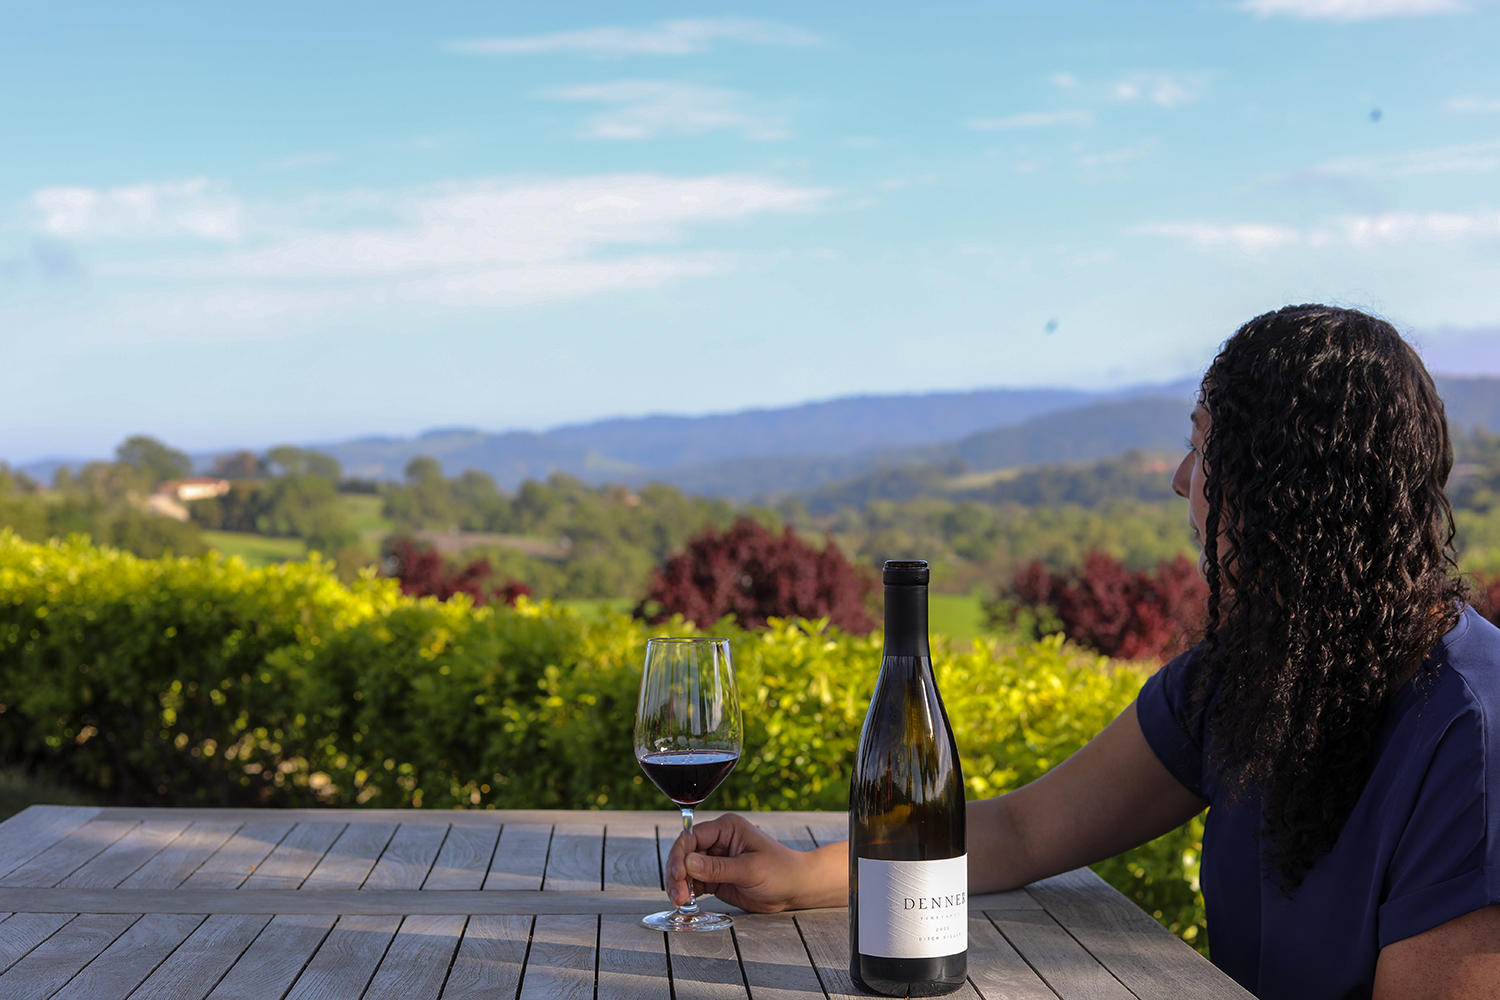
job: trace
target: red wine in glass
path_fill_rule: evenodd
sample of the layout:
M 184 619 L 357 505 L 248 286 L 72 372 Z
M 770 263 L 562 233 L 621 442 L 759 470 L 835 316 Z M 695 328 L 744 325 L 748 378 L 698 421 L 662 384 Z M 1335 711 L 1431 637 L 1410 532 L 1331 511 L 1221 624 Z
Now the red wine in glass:
M 742 725 L 737 688 L 728 640 L 717 638 L 666 638 L 648 639 L 638 703 L 634 737 L 635 755 L 647 777 L 682 810 L 684 836 L 691 833 L 694 809 L 711 795 L 738 762 L 742 746 Z M 701 931 L 727 929 L 733 922 L 727 915 L 702 911 L 691 894 L 686 905 L 650 915 L 642 919 L 645 926 L 668 931 Z
M 689 751 L 650 752 L 639 758 L 639 763 L 648 778 L 670 799 L 680 807 L 695 807 L 705 800 L 725 778 L 738 762 L 739 754 L 728 751 Z

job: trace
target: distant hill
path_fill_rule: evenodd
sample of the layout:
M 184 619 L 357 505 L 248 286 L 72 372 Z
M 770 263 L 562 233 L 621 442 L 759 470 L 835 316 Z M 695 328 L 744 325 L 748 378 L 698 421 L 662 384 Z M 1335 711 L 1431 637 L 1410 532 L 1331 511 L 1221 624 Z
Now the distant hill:
M 854 503 L 853 497 L 903 499 L 916 495 L 917 484 L 959 471 L 980 471 L 1046 464 L 1087 462 L 1133 450 L 1157 453 L 1177 452 L 1188 431 L 1188 405 L 1184 398 L 1144 398 L 1127 401 L 1096 403 L 1038 416 L 1016 424 L 980 431 L 955 440 L 918 447 L 874 449 L 840 455 L 739 458 L 697 467 L 654 470 L 649 478 L 670 483 L 690 493 L 719 495 L 737 499 L 770 498 L 793 493 L 834 498 L 834 493 L 819 492 L 828 484 L 854 480 L 844 502 Z
M 749 459 L 745 470 L 757 475 L 770 473 L 777 485 L 761 488 L 777 492 L 828 481 L 829 473 L 818 469 L 832 456 L 846 457 L 851 464 L 837 468 L 835 478 L 856 474 L 870 466 L 867 456 L 950 441 L 978 431 L 1019 423 L 1039 415 L 1077 408 L 1100 400 L 1186 394 L 1190 387 L 1187 383 L 1176 386 L 1143 386 L 1103 394 L 1061 389 L 992 390 L 895 396 L 859 396 L 778 409 L 763 409 L 699 417 L 654 416 L 614 419 L 538 432 L 489 433 L 464 429 L 433 430 L 414 438 L 368 438 L 316 446 L 339 459 L 351 477 L 398 480 L 407 462 L 421 454 L 437 459 L 451 476 L 472 467 L 489 473 L 502 487 L 513 488 L 522 481 L 564 471 L 590 482 L 665 480 L 685 486 L 700 482 L 708 492 L 725 492 L 716 484 L 725 478 L 741 479 L 739 469 L 726 474 L 720 465 Z M 784 472 L 765 459 L 791 459 Z M 727 492 L 742 496 L 746 489 L 736 486 Z
M 1479 428 L 1500 433 L 1500 378 L 1461 378 L 1450 376 L 1435 376 L 1434 380 L 1444 401 L 1449 422 L 1456 430 L 1469 431 Z
M 1166 385 L 1133 387 L 1104 394 L 1062 389 L 991 390 L 915 395 L 851 397 L 791 407 L 696 417 L 655 416 L 613 419 L 534 432 L 491 433 L 474 429 L 438 429 L 413 438 L 374 437 L 310 446 L 337 457 L 350 477 L 396 481 L 412 458 L 424 455 L 437 459 L 450 477 L 470 468 L 484 471 L 506 490 L 561 471 L 589 483 L 665 481 L 689 492 L 742 500 L 818 493 L 836 484 L 874 475 L 892 478 L 888 486 L 860 486 L 854 492 L 907 492 L 914 477 L 1091 461 L 1137 450 L 1148 453 L 1176 453 L 1186 432 L 1186 415 L 1197 384 L 1191 380 Z M 1500 430 L 1500 378 L 1437 377 L 1454 428 Z M 82 464 L 75 460 L 53 459 L 20 467 L 46 481 L 59 465 Z M 206 468 L 213 455 L 196 456 Z
M 1085 463 L 1035 466 L 1030 468 L 954 473 L 952 467 L 930 464 L 889 467 L 796 496 L 811 514 L 830 514 L 842 507 L 862 509 L 872 500 L 904 502 L 923 496 L 941 496 L 957 501 L 973 501 L 992 505 L 1010 502 L 1026 506 L 1070 504 L 1090 509 L 1121 500 L 1156 502 L 1172 499 L 1171 477 L 1177 466 L 1177 458 L 1155 457 L 1134 449 L 1124 454 Z

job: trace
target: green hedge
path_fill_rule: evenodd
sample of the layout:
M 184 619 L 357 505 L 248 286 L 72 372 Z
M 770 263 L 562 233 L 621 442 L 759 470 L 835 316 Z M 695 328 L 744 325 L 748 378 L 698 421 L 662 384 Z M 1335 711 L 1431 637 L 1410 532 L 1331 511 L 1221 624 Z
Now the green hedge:
M 693 634 L 680 620 L 652 628 L 617 613 L 588 617 L 549 603 L 476 609 L 461 597 L 445 603 L 402 597 L 392 581 L 366 577 L 347 586 L 319 559 L 254 569 L 217 555 L 148 561 L 75 538 L 36 546 L 0 530 L 0 760 L 41 765 L 127 802 L 460 807 L 662 808 L 662 797 L 644 780 L 629 751 L 641 652 L 648 634 Z M 746 723 L 746 755 L 712 805 L 743 809 L 846 809 L 848 770 L 878 664 L 881 638 L 846 636 L 822 623 L 785 621 L 755 632 L 720 624 L 733 643 Z M 1132 699 L 1148 670 L 1082 654 L 1055 637 L 1018 647 L 979 641 L 960 649 L 938 636 L 934 654 L 972 798 L 994 795 L 1041 775 L 1100 729 Z M 1188 941 L 1201 942 L 1202 910 L 1196 880 L 1202 825 L 1198 822 L 1098 867 L 1099 872 Z

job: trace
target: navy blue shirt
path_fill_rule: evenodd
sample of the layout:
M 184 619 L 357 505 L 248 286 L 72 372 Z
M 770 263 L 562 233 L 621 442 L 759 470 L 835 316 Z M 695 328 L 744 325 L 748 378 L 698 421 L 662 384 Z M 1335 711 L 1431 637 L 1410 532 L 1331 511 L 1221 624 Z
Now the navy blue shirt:
M 1468 608 L 1429 658 L 1430 672 L 1421 671 L 1397 692 L 1376 736 L 1374 769 L 1337 842 L 1305 875 L 1305 882 L 1288 896 L 1262 873 L 1261 816 L 1257 806 L 1224 802 L 1214 782 L 1206 778 L 1203 727 L 1190 719 L 1188 710 L 1195 677 L 1192 650 L 1170 662 L 1144 685 L 1136 707 L 1146 740 L 1170 772 L 1190 790 L 1208 801 L 1201 874 L 1213 962 L 1262 1000 L 1370 997 L 1379 949 L 1500 900 L 1500 630 Z

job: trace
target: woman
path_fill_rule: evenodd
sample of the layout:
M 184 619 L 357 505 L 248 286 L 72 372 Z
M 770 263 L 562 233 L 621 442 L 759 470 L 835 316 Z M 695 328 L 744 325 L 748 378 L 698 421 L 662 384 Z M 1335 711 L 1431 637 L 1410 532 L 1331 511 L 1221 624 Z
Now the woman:
M 1201 878 L 1215 963 L 1262 998 L 1500 996 L 1500 632 L 1465 606 L 1451 555 L 1452 514 L 1443 489 L 1453 460 L 1443 406 L 1421 361 L 1390 325 L 1355 311 L 1298 305 L 1255 318 L 1228 340 L 1204 377 L 1187 454 L 1172 480 L 1185 499 L 1210 594 L 1204 640 L 1151 677 L 1135 702 L 1089 744 L 1040 779 L 1010 794 L 968 805 L 970 892 L 1000 891 L 1106 858 L 1167 832 L 1209 806 Z M 672 850 L 668 870 L 673 898 L 686 898 L 686 880 L 747 911 L 844 904 L 847 888 L 846 844 L 804 853 L 788 850 L 738 816 L 701 824 Z

